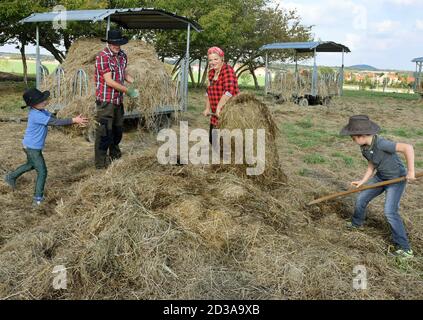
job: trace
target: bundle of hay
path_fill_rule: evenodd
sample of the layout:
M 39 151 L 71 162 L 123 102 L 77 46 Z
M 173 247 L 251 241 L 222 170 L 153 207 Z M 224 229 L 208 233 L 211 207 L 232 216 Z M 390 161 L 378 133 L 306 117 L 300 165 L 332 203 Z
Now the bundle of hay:
M 329 90 L 328 83 L 327 79 L 326 79 L 322 77 L 318 79 L 317 88 L 317 94 L 322 97 L 326 97 L 329 96 Z
M 337 74 L 319 74 L 318 87 L 318 95 L 322 97 L 333 96 L 338 95 L 338 84 L 337 80 L 339 75 Z
M 333 78 L 331 82 L 330 80 L 329 87 L 329 91 L 331 95 L 335 96 L 339 95 L 339 89 L 340 73 L 336 73 Z
M 299 97 L 302 97 L 306 95 L 311 93 L 312 83 L 312 72 L 304 69 L 300 71 L 299 78 L 299 83 L 297 92 Z
M 275 76 L 275 78 L 271 86 L 271 92 L 276 94 L 281 100 L 286 101 L 290 101 L 295 93 L 296 95 L 297 87 L 295 76 L 293 73 L 283 72 L 285 73 L 278 72 Z
M 311 93 L 312 83 L 312 73 L 304 69 L 299 72 L 298 76 L 292 72 L 277 72 L 274 79 L 271 84 L 271 88 L 270 91 L 277 96 L 283 101 L 292 101 L 292 98 L 303 97 Z M 327 90 L 324 84 L 321 89 L 318 90 Z
M 419 85 L 417 87 L 416 92 L 421 93 L 423 93 L 423 78 L 419 83 Z
M 257 240 L 258 234 L 286 234 L 294 225 L 305 223 L 300 214 L 292 215 L 287 203 L 272 198 L 269 193 L 261 190 L 252 182 L 228 173 L 210 173 L 197 166 L 182 166 L 161 165 L 157 162 L 156 153 L 143 156 L 132 156 L 124 161 L 117 161 L 107 170 L 75 185 L 72 196 L 56 207 L 56 214 L 46 220 L 45 224 L 17 237 L 0 248 L 0 297 L 13 296 L 17 298 L 71 298 L 90 299 L 94 298 L 111 299 L 121 298 L 158 299 L 238 297 L 237 293 L 231 291 L 251 280 L 243 279 L 231 272 L 227 272 L 228 268 L 239 268 L 238 264 L 245 259 L 250 248 Z M 57 264 L 67 267 L 67 290 L 54 290 L 52 283 L 57 274 L 51 274 Z M 213 279 L 214 284 L 210 286 L 209 279 Z M 256 296 L 252 291 L 248 296 Z
M 63 104 L 66 106 L 57 115 L 61 117 L 72 117 L 81 113 L 92 119 L 95 113 L 95 59 L 97 54 L 104 49 L 105 44 L 96 38 L 82 38 L 74 42 L 70 48 L 65 61 L 61 66 L 64 70 L 65 75 L 61 82 L 61 90 L 62 94 L 58 97 L 57 90 L 57 82 L 53 74 L 47 78 L 44 89 L 52 91 L 52 105 L 57 104 Z M 147 124 L 151 124 L 154 119 L 153 115 L 156 108 L 163 107 L 178 107 L 177 89 L 165 64 L 158 60 L 154 47 L 140 40 L 132 40 L 127 44 L 122 47 L 128 57 L 128 66 L 127 70 L 135 79 L 135 86 L 140 90 L 140 96 L 135 99 L 130 99 L 125 96 L 124 103 L 126 111 L 140 111 L 147 120 Z M 80 95 L 79 86 L 80 83 L 78 78 L 77 85 L 77 92 L 74 92 L 74 83 L 78 69 L 84 70 L 87 76 L 87 90 L 83 89 L 82 95 Z
M 230 100 L 223 110 L 219 122 L 219 129 L 227 129 L 231 131 L 240 128 L 244 136 L 243 152 L 244 156 L 244 164 L 235 164 L 235 144 L 232 140 L 231 157 L 232 161 L 230 166 L 223 164 L 223 168 L 229 168 L 242 176 L 247 176 L 246 169 L 252 167 L 245 162 L 245 156 L 248 151 L 245 141 L 245 134 L 247 129 L 254 129 L 253 148 L 253 155 L 257 156 L 258 140 L 258 129 L 264 129 L 265 135 L 265 155 L 264 164 L 260 162 L 258 157 L 256 166 L 264 166 L 264 172 L 259 175 L 250 175 L 250 177 L 264 185 L 282 184 L 286 182 L 286 177 L 280 167 L 278 154 L 276 144 L 276 137 L 278 129 L 270 112 L 267 106 L 258 100 L 254 95 L 242 93 Z

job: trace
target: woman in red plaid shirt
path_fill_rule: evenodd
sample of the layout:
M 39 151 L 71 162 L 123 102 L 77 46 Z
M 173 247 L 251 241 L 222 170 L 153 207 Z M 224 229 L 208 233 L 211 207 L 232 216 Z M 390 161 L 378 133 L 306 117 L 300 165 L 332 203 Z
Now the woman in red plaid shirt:
M 209 135 L 210 143 L 212 143 L 212 130 L 218 126 L 218 118 L 222 109 L 229 100 L 230 98 L 239 94 L 238 80 L 232 67 L 224 62 L 224 53 L 219 47 L 213 47 L 208 50 L 209 73 L 208 75 L 209 83 L 206 95 L 206 107 L 203 113 L 207 117 L 211 112 L 216 115 L 212 115 L 210 121 L 210 133 Z

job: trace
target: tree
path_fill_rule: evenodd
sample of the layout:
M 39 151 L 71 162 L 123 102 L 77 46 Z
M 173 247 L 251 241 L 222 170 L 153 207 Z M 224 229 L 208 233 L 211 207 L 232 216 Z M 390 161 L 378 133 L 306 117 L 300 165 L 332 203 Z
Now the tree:
M 239 77 L 247 71 L 251 74 L 257 88 L 258 82 L 254 71 L 265 64 L 259 48 L 266 43 L 286 41 L 307 41 L 311 39 L 311 27 L 303 26 L 300 18 L 295 11 L 287 11 L 279 7 L 273 8 L 269 6 L 269 0 L 116 0 L 85 1 L 81 0 L 65 0 L 59 1 L 51 0 L 15 1 L 7 6 L 7 10 L 0 9 L 0 25 L 4 31 L 0 34 L 0 44 L 6 41 L 19 41 L 23 51 L 26 44 L 35 42 L 35 29 L 33 25 L 21 25 L 16 29 L 17 22 L 33 12 L 49 11 L 56 5 L 64 5 L 68 10 L 85 9 L 135 7 L 154 7 L 159 8 L 182 15 L 199 22 L 205 31 L 200 33 L 192 32 L 190 51 L 190 72 L 191 82 L 199 86 L 204 85 L 207 73 L 207 48 L 216 45 L 222 47 L 226 53 L 226 59 L 234 66 L 240 66 L 235 69 Z M 99 24 L 77 23 L 68 22 L 66 30 L 55 30 L 48 24 L 40 24 L 40 45 L 50 51 L 59 63 L 63 61 L 72 42 L 80 36 L 104 36 L 104 25 Z M 180 62 L 185 55 L 187 33 L 183 31 L 150 31 L 128 30 L 127 35 L 135 36 L 154 44 L 160 58 L 170 57 L 177 58 L 177 63 L 173 71 L 177 72 L 180 68 Z M 292 59 L 293 52 L 273 52 L 270 58 L 281 60 Z M 191 66 L 192 61 L 198 61 L 204 72 L 195 79 Z M 65 52 L 61 52 L 58 48 L 63 43 L 65 47 Z
M 261 46 L 269 43 L 280 42 L 290 42 L 311 41 L 311 27 L 302 25 L 301 20 L 295 11 L 288 11 L 279 7 L 274 8 L 268 7 L 263 7 L 257 11 L 255 17 L 256 24 L 244 36 L 243 43 L 239 43 L 234 49 L 238 54 L 234 60 L 242 65 L 237 69 L 237 74 L 240 75 L 248 70 L 253 77 L 256 89 L 258 89 L 258 82 L 254 72 L 258 67 L 263 67 L 265 62 L 262 57 L 263 53 L 259 50 Z M 282 61 L 293 60 L 295 54 L 293 51 L 276 51 L 270 53 L 270 59 Z M 304 59 L 309 57 L 309 55 L 303 55 L 298 57 L 299 60 Z
M 319 73 L 323 75 L 334 75 L 335 73 L 334 69 L 330 67 L 327 67 L 323 66 L 318 68 L 319 69 Z
M 208 48 L 215 45 L 220 46 L 225 52 L 226 59 L 234 66 L 239 66 L 236 70 L 238 77 L 248 71 L 253 77 L 256 87 L 258 87 L 258 82 L 254 72 L 259 67 L 264 66 L 264 60 L 259 48 L 266 43 L 288 41 L 309 41 L 311 37 L 311 27 L 303 26 L 300 18 L 295 11 L 287 11 L 278 7 L 274 8 L 268 7 L 269 1 L 265 0 L 215 0 L 203 1 L 184 0 L 162 1 L 153 1 L 158 6 L 173 12 L 186 16 L 199 22 L 205 31 L 192 34 L 191 49 L 191 62 L 198 61 L 201 68 L 203 60 L 205 66 L 203 75 L 194 80 L 192 70 L 190 74 L 192 83 L 198 86 L 203 85 L 206 79 L 207 61 L 206 53 Z M 185 52 L 186 32 L 159 32 L 155 34 L 154 43 L 160 56 L 177 57 L 182 58 Z M 271 59 L 285 60 L 294 56 L 293 52 L 280 52 L 271 53 Z
M 40 12 L 51 11 L 56 5 L 63 5 L 67 10 L 78 9 L 87 9 L 106 8 L 108 1 L 100 1 L 66 0 L 62 1 L 46 0 L 14 0 L 16 1 L 0 2 L 0 45 L 9 44 L 17 44 L 17 48 L 20 49 L 24 73 L 24 81 L 27 82 L 27 66 L 25 52 L 25 46 L 29 44 L 36 45 L 35 24 L 20 24 L 19 21 L 35 12 Z M 55 30 L 50 23 L 40 23 L 40 45 L 47 50 L 61 63 L 65 58 L 66 54 L 57 48 L 63 43 L 67 51 L 73 40 L 79 36 L 98 35 L 101 30 L 99 26 L 93 27 L 92 25 L 68 22 L 66 29 L 61 29 Z
M 20 51 L 23 65 L 24 81 L 27 85 L 27 65 L 25 51 L 25 47 L 31 40 L 31 31 L 29 26 L 18 23 L 21 19 L 31 14 L 32 9 L 39 9 L 37 1 L 35 4 L 33 1 L 23 0 L 24 1 L 2 2 L 0 4 L 0 45 L 8 44 L 17 44 L 17 47 Z

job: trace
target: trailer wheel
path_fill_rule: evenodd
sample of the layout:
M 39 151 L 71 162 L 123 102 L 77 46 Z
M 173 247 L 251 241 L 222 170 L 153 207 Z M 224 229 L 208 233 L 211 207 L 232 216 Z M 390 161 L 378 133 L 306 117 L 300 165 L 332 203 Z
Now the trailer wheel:
M 298 103 L 301 107 L 308 107 L 309 105 L 308 99 L 306 98 L 301 98 Z

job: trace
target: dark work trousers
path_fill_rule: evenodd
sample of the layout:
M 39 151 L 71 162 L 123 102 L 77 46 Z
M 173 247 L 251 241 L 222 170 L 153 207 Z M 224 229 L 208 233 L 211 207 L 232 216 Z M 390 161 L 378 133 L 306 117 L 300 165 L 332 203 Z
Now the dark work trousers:
M 102 102 L 96 101 L 96 119 L 97 123 L 95 145 L 95 166 L 98 168 L 105 168 L 108 164 L 108 155 L 112 161 L 121 157 L 121 152 L 118 144 L 122 141 L 123 132 L 124 110 L 123 104 L 117 105 L 107 102 Z
M 41 150 L 26 148 L 24 148 L 27 158 L 27 162 L 23 165 L 19 167 L 8 175 L 9 179 L 16 181 L 20 176 L 29 171 L 36 170 L 37 174 L 36 182 L 35 187 L 34 198 L 40 199 L 43 198 L 45 185 L 47 176 L 47 169 L 43 155 Z

